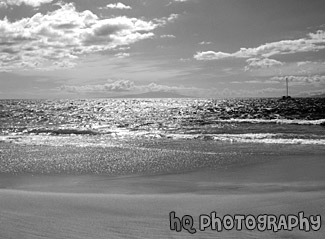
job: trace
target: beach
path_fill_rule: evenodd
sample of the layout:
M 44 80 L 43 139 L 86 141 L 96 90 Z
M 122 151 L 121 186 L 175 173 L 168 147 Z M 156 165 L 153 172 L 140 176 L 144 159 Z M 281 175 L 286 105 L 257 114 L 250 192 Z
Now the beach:
M 23 145 L 1 142 L 1 153 L 0 207 L 1 213 L 0 238 L 322 238 L 325 234 L 324 230 L 305 232 L 296 228 L 292 231 L 282 230 L 275 232 L 268 230 L 261 232 L 257 230 L 224 230 L 220 232 L 208 228 L 204 231 L 199 230 L 199 215 L 214 212 L 221 216 L 238 214 L 253 215 L 267 214 L 280 215 L 297 214 L 302 211 L 307 215 L 324 215 L 325 205 L 324 147 L 316 145 L 291 145 L 287 146 L 256 144 L 222 143 L 208 141 L 174 140 L 163 140 L 156 142 L 143 140 L 136 143 L 124 142 L 124 147 L 61 147 L 38 145 Z M 115 168 L 124 165 L 124 171 L 115 171 L 96 173 L 97 165 L 89 166 L 88 170 L 65 171 L 45 162 L 56 160 L 56 166 L 60 161 L 77 162 L 82 166 L 90 155 L 101 154 L 109 163 L 116 159 Z M 185 215 L 192 215 L 197 233 L 191 234 L 185 230 L 178 232 L 170 230 L 169 214 L 172 210 L 181 218 Z M 10 159 L 16 159 L 25 163 L 15 166 L 15 173 L 6 173 L 4 169 L 9 165 Z M 40 163 L 31 163 L 31 157 Z M 124 160 L 129 162 L 130 168 L 126 167 Z M 7 166 L 2 163 L 6 157 Z M 30 165 L 22 169 L 22 165 Z M 119 155 L 118 161 L 114 155 Z M 102 159 L 101 165 L 106 165 Z M 142 165 L 137 168 L 133 165 Z
M 148 239 L 179 238 L 325 239 L 324 219 L 325 208 L 325 1 L 235 0 L 98 1 L 50 0 L 0 0 L 0 239 Z

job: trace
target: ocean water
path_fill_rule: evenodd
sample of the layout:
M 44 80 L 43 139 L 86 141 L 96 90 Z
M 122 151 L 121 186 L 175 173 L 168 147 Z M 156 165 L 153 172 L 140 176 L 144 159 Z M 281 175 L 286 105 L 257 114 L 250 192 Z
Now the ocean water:
M 178 139 L 222 141 L 248 143 L 277 144 L 310 144 L 325 145 L 325 98 L 303 98 L 287 100 L 264 98 L 266 99 L 233 99 L 219 100 L 197 99 L 91 99 L 69 100 L 0 100 L 0 142 L 10 142 L 32 144 L 91 146 L 107 146 L 112 139 L 135 139 L 140 138 L 153 139 L 157 138 Z

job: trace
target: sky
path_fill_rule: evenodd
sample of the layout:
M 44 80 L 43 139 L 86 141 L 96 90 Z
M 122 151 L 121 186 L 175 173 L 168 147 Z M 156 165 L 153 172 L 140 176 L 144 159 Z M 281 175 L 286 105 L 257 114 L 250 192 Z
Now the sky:
M 246 97 L 279 97 L 285 94 L 285 78 L 289 80 L 289 94 L 293 96 L 307 96 L 325 93 L 325 0 L 161 0 L 122 0 L 118 1 L 94 0 L 0 0 L 0 98 L 91 98 L 112 97 L 158 91 L 171 92 L 194 97 L 221 98 Z

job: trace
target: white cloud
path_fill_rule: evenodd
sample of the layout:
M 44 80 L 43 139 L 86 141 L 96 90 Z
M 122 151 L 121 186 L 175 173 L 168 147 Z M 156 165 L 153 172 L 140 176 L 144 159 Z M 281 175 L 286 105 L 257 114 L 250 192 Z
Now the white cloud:
M 179 61 L 182 62 L 188 62 L 192 60 L 192 58 L 180 58 Z
M 230 57 L 239 58 L 253 58 L 251 57 L 267 58 L 274 55 L 291 54 L 302 52 L 315 52 L 320 50 L 325 49 L 325 31 L 320 30 L 315 33 L 309 33 L 306 38 L 299 39 L 293 40 L 284 40 L 276 42 L 267 43 L 263 45 L 259 46 L 255 48 L 242 48 L 238 51 L 233 53 L 215 52 L 214 51 L 198 52 L 193 57 L 198 60 L 217 60 Z
M 133 9 L 131 7 L 122 3 L 118 2 L 119 3 L 111 4 L 105 5 L 107 6 L 100 9 L 108 9 L 106 8 L 115 9 L 126 9 L 128 10 Z
M 209 45 L 213 43 L 211 42 L 207 41 L 209 42 L 205 41 L 203 41 L 198 44 L 203 45 Z
M 297 66 L 300 67 L 298 66 L 302 66 L 312 63 L 311 61 L 304 61 L 300 62 L 297 62 Z
M 162 35 L 159 37 L 164 38 L 176 38 L 174 35 L 170 34 L 164 34 L 166 35 Z
M 173 92 L 181 90 L 185 90 L 192 89 L 194 88 L 188 88 L 181 86 L 172 86 L 162 85 L 154 83 L 149 83 L 151 84 L 138 86 L 137 87 L 140 91 L 151 92 L 160 91 Z
M 279 61 L 273 59 L 265 58 L 262 59 L 258 58 L 250 58 L 245 61 L 249 64 L 245 67 L 245 69 L 246 71 L 256 69 L 262 68 L 266 68 L 270 67 L 283 65 L 283 63 Z
M 7 71 L 16 68 L 24 68 L 28 67 L 45 68 L 53 64 L 53 62 L 59 62 L 64 59 L 67 65 L 73 66 L 80 55 L 107 50 L 112 50 L 125 47 L 138 41 L 154 37 L 153 30 L 160 26 L 174 20 L 176 15 L 150 21 L 123 16 L 101 19 L 89 10 L 78 12 L 73 4 L 61 4 L 59 9 L 45 14 L 38 13 L 31 17 L 12 22 L 5 18 L 0 21 L 0 71 Z
M 60 87 L 60 90 L 66 91 L 72 93 L 93 93 L 114 92 L 118 92 L 129 91 L 135 88 L 134 83 L 134 82 L 127 80 L 117 80 L 119 81 L 104 83 L 106 84 L 90 85 L 84 85 L 80 86 L 70 85 L 65 85 Z
M 172 86 L 162 85 L 154 83 L 150 83 L 146 85 L 135 85 L 134 81 L 124 80 L 119 80 L 113 82 L 109 81 L 104 84 L 90 85 L 75 86 L 77 85 L 64 85 L 60 87 L 60 91 L 61 90 L 71 93 L 94 93 L 117 92 L 124 92 L 131 91 L 134 93 L 153 92 L 157 91 L 174 92 L 186 90 L 193 90 L 196 88 L 191 88 L 180 86 Z
M 76 66 L 76 63 L 64 60 L 62 61 L 57 61 L 53 62 L 53 67 L 52 65 L 51 69 L 62 68 L 72 68 Z
M 216 60 L 225 58 L 230 57 L 231 57 L 231 54 L 227 53 L 220 52 L 209 51 L 205 51 L 207 52 L 197 52 L 194 56 L 195 59 L 198 60 Z
M 234 84 L 277 84 L 281 82 L 274 80 L 262 80 L 264 81 L 260 80 L 247 80 L 245 81 L 232 81 L 229 83 Z
M 34 7 L 39 7 L 40 5 L 52 2 L 54 0 L 4 0 L 0 1 L 0 6 L 15 5 L 19 6 L 23 4 L 28 5 Z
M 122 53 L 118 53 L 113 56 L 115 56 L 119 58 L 125 58 L 130 56 L 130 54 L 129 53 L 125 53 L 121 52 Z
M 171 23 L 175 21 L 179 16 L 179 14 L 170 14 L 170 16 L 168 17 L 159 18 L 155 18 L 154 21 L 158 23 L 161 26 L 163 26 L 167 24 L 167 23 Z
M 304 91 L 299 94 L 299 96 L 305 97 L 309 97 L 321 95 L 325 95 L 325 89 L 320 89 L 318 90 Z
M 169 6 L 173 4 L 174 3 L 181 3 L 190 1 L 188 0 L 172 0 L 174 1 L 170 1 L 166 6 Z
M 285 82 L 286 77 L 290 83 L 291 82 L 295 85 L 307 85 L 324 86 L 325 84 L 325 75 L 321 75 L 305 76 L 297 76 L 291 75 L 289 76 L 276 76 L 271 78 L 271 80 L 277 80 L 275 81 Z
M 245 97 L 249 96 L 254 97 L 260 96 L 264 97 L 268 96 L 268 97 L 272 96 L 272 97 L 276 96 L 283 95 L 284 90 L 283 89 L 275 88 L 267 88 L 252 90 L 247 90 L 241 89 L 237 90 L 226 88 L 222 90 L 214 89 L 210 89 L 214 91 L 214 97 L 217 98 L 226 98 Z

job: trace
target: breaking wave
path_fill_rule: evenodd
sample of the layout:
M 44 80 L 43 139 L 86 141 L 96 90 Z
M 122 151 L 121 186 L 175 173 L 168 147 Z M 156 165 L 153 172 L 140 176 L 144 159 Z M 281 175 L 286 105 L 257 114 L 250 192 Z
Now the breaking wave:
M 0 142 L 6 142 L 22 144 L 61 146 L 66 146 L 68 145 L 82 147 L 88 146 L 99 147 L 104 147 L 121 146 L 120 141 L 118 140 L 129 139 L 160 139 L 162 138 L 174 140 L 202 140 L 221 141 L 233 143 L 237 142 L 240 143 L 252 143 L 275 144 L 292 144 L 315 145 L 325 145 L 325 136 L 321 137 L 318 135 L 307 135 L 285 134 L 262 133 L 230 134 L 163 134 L 159 132 L 145 132 L 143 131 L 133 132 L 125 130 L 119 130 L 109 134 L 97 135 L 94 136 L 82 134 L 82 135 L 75 134 L 56 136 L 46 134 L 36 135 L 22 135 L 0 136 Z M 118 139 L 115 142 L 114 139 Z

